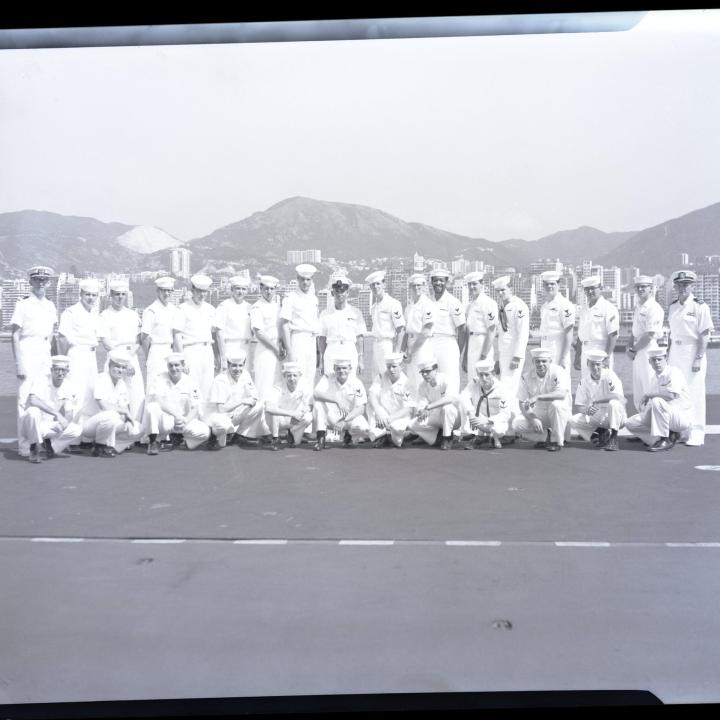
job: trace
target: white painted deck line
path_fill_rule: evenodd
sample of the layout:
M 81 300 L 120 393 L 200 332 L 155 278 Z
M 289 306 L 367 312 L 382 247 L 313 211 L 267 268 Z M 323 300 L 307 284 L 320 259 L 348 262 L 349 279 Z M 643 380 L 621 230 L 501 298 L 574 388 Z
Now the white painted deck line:
M 706 542 L 684 543 L 675 543 L 669 542 L 665 544 L 668 547 L 720 547 L 720 542 Z
M 63 543 L 84 542 L 86 538 L 55 537 L 38 537 L 30 540 L 34 542 Z

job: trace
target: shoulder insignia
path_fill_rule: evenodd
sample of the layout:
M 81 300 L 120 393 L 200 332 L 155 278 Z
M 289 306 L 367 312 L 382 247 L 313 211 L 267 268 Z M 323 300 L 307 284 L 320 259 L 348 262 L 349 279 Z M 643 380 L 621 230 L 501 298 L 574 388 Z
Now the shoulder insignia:
M 502 398 L 499 402 L 499 406 L 502 410 L 503 409 L 507 407 L 507 401 L 503 399 Z
M 524 317 L 523 310 L 520 310 L 516 313 L 516 317 L 520 318 Z
M 703 302 L 705 301 L 696 297 L 693 298 L 693 299 L 696 303 L 701 304 L 705 303 Z
M 495 318 L 494 314 L 492 311 L 488 313 L 488 319 L 490 320 L 494 320 Z
M 427 311 L 426 314 L 427 317 L 431 316 L 432 312 L 433 311 Z
M 564 312 L 566 317 L 570 317 L 570 309 L 568 308 L 566 308 Z

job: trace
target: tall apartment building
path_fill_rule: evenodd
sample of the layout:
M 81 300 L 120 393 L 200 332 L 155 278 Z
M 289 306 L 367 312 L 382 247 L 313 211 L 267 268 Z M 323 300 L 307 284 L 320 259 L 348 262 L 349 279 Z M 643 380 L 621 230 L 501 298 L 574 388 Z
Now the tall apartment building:
M 495 271 L 493 266 L 487 266 L 482 260 L 467 260 L 463 258 L 458 258 L 452 261 L 451 260 L 450 270 L 453 275 L 457 276 L 479 271 L 489 274 Z
M 318 249 L 307 249 L 305 250 L 290 250 L 286 251 L 286 263 L 289 265 L 295 265 L 303 263 L 322 263 L 322 252 Z
M 372 301 L 372 291 L 368 288 L 360 288 L 356 301 L 353 304 L 359 309 L 369 329 L 371 327 L 370 308 Z
M 332 299 L 329 289 L 322 289 L 317 291 L 318 303 L 318 311 L 321 312 L 327 308 Z
M 467 287 L 467 283 L 462 279 L 457 278 L 449 289 L 450 293 L 464 304 L 466 304 L 469 300 L 469 292 Z
M 407 304 L 408 290 L 408 279 L 410 274 L 405 269 L 403 263 L 394 261 L 390 263 L 386 272 L 385 281 L 386 290 L 391 296 L 399 301 L 403 307 Z
M 689 261 L 689 257 L 688 253 L 680 253 L 680 264 L 683 266 L 687 266 L 690 264 Z
M 174 276 L 187 279 L 191 278 L 190 265 L 190 259 L 191 251 L 185 248 L 179 247 L 171 249 L 171 261 L 170 266 L 171 272 Z
M 544 272 L 551 271 L 562 273 L 563 271 L 563 263 L 558 258 L 554 259 L 538 259 L 530 264 L 530 275 L 539 275 Z
M 703 300 L 709 307 L 714 324 L 717 329 L 720 329 L 720 274 L 703 274 L 698 276 L 695 291 L 696 297 Z
M 424 256 L 415 253 L 413 257 L 413 272 L 418 273 L 423 272 L 424 268 L 424 262 L 425 264 Z
M 17 301 L 30 294 L 31 288 L 29 281 L 26 279 L 16 279 L 12 280 L 5 280 L 2 284 L 2 323 L 3 327 L 8 327 L 10 323 Z
M 602 275 L 604 288 L 610 292 L 614 303 L 619 306 L 620 304 L 620 297 L 622 285 L 622 270 L 618 267 L 615 266 L 610 268 L 605 268 Z

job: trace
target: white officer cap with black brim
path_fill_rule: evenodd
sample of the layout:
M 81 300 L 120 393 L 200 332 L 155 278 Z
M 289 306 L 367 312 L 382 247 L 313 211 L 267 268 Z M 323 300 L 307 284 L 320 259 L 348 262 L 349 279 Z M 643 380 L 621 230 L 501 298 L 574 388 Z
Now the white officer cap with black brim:
M 49 279 L 55 272 L 49 267 L 40 265 L 36 265 L 27 270 L 29 278 L 42 278 Z
M 681 284 L 694 283 L 697 281 L 697 276 L 695 272 L 688 270 L 681 270 L 675 271 L 672 275 L 672 282 Z

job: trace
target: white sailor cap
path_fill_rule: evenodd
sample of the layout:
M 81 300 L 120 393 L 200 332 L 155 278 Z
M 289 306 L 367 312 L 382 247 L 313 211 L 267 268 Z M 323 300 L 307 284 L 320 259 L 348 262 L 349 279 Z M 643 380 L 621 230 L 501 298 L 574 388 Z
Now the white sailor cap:
M 333 366 L 343 365 L 348 364 L 346 365 L 352 366 L 353 362 L 353 358 L 348 354 L 342 353 L 338 353 L 333 356 Z
M 543 359 L 550 360 L 552 356 L 550 350 L 546 348 L 532 348 L 531 353 L 532 359 Z
M 109 282 L 108 286 L 111 291 L 118 292 L 129 292 L 129 284 L 127 280 L 123 279 L 116 279 Z
M 675 271 L 672 275 L 672 283 L 694 283 L 698 280 L 695 272 L 688 270 L 681 270 Z
M 237 275 L 229 278 L 229 287 L 242 287 L 247 288 L 250 284 L 250 277 L 243 275 Z
M 443 278 L 448 279 L 450 276 L 450 272 L 443 268 L 432 269 L 430 273 L 431 280 L 433 278 Z
M 603 282 L 601 276 L 590 276 L 592 277 L 585 278 L 581 280 L 581 284 L 583 288 L 591 288 L 595 287 L 602 286 Z
M 332 279 L 331 287 L 334 288 L 347 285 L 348 289 L 351 284 L 351 280 L 345 275 L 339 275 Z
M 155 281 L 155 285 L 160 289 L 173 290 L 176 281 L 174 277 L 168 276 L 160 276 Z
M 482 282 L 484 279 L 485 273 L 481 271 L 476 271 L 468 273 L 464 277 L 465 282 Z
M 296 266 L 295 270 L 298 276 L 307 279 L 311 279 L 313 275 L 317 272 L 317 268 L 311 264 L 304 263 Z
M 121 350 L 117 349 L 112 349 L 108 354 L 108 359 L 115 364 L 127 367 L 131 366 L 131 357 L 125 352 Z
M 99 293 L 100 285 L 97 279 L 91 278 L 87 278 L 89 279 L 84 279 L 79 282 L 79 289 L 84 292 Z
M 384 357 L 384 362 L 386 365 L 393 364 L 400 364 L 403 360 L 403 353 L 392 353 L 386 353 Z
M 288 361 L 282 364 L 282 374 L 293 372 L 291 373 L 302 373 L 302 368 L 300 363 L 295 361 Z
M 387 272 L 383 270 L 379 270 L 371 273 L 365 278 L 365 282 L 370 284 L 384 281 L 386 273 Z
M 165 357 L 165 363 L 176 362 L 185 362 L 185 358 L 183 354 L 184 353 L 172 352 Z
M 199 290 L 209 290 L 212 284 L 212 280 L 209 276 L 202 274 L 195 274 L 190 279 L 192 286 Z
M 51 366 L 60 367 L 64 367 L 69 368 L 70 360 L 69 356 L 65 355 L 55 355 L 51 357 Z
M 560 273 L 556 271 L 544 271 L 540 276 L 543 282 L 558 282 L 560 277 Z
M 418 370 L 421 372 L 431 370 L 438 367 L 438 363 L 436 359 L 433 358 L 422 362 L 418 363 Z
M 645 352 L 648 358 L 659 357 L 663 357 L 667 355 L 667 349 L 663 347 L 658 347 L 656 348 L 649 349 Z
M 508 288 L 511 280 L 511 276 L 501 276 L 492 281 L 492 286 L 497 290 L 502 290 Z
M 53 275 L 53 271 L 50 267 L 38 265 L 28 268 L 28 276 L 31 278 L 35 277 L 42 278 L 48 278 Z
M 420 273 L 415 273 L 409 277 L 408 282 L 410 285 L 417 284 L 426 284 L 427 281 L 425 276 Z
M 247 353 L 245 349 L 239 348 L 231 348 L 226 352 L 226 362 L 246 362 L 247 358 Z
M 633 282 L 634 286 L 643 285 L 654 285 L 654 278 L 650 276 L 644 275 L 639 275 L 634 278 Z
M 494 363 L 491 361 L 486 359 L 484 360 L 478 360 L 474 365 L 474 369 L 476 373 L 483 372 L 492 372 L 494 368 Z
M 279 284 L 279 280 L 277 277 L 269 275 L 259 275 L 258 278 L 259 283 L 264 286 L 270 288 L 276 288 Z
M 587 352 L 585 356 L 587 360 L 597 362 L 601 362 L 605 360 L 609 355 L 604 351 L 599 349 L 595 349 Z

